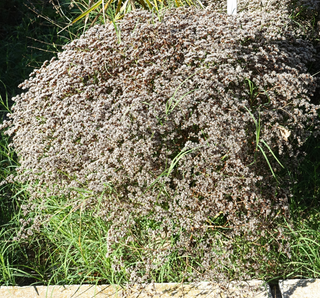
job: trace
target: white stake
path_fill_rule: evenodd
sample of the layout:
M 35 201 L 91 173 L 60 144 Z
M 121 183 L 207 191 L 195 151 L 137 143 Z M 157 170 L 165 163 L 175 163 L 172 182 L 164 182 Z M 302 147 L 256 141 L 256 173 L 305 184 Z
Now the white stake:
M 227 14 L 230 15 L 236 15 L 237 13 L 237 0 L 227 0 Z

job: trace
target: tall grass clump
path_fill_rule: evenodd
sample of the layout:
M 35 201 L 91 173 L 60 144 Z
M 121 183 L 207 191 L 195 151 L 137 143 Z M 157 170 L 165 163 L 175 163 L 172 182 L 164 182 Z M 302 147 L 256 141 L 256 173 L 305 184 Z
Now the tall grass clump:
M 1 127 L 10 136 L 19 159 L 18 174 L 6 177 L 6 182 L 15 181 L 26 185 L 31 197 L 23 206 L 22 228 L 16 238 L 21 239 L 47 234 L 53 243 L 42 260 L 54 260 L 53 256 L 60 256 L 61 245 L 55 247 L 54 240 L 57 234 L 68 251 L 68 258 L 56 257 L 45 277 L 56 282 L 66 279 L 71 266 L 76 277 L 89 267 L 95 253 L 102 257 L 93 261 L 102 263 L 103 271 L 91 270 L 85 277 L 133 281 L 173 280 L 168 271 L 162 269 L 175 263 L 186 280 L 225 280 L 247 278 L 264 273 L 265 265 L 276 266 L 277 260 L 270 257 L 269 252 L 276 251 L 290 257 L 290 236 L 284 233 L 282 225 L 286 220 L 290 221 L 291 173 L 295 173 L 303 155 L 300 148 L 313 133 L 319 129 L 318 106 L 311 98 L 316 89 L 317 79 L 308 72 L 308 66 L 315 61 L 315 48 L 309 40 L 312 33 L 307 31 L 303 40 L 295 21 L 289 17 L 288 2 L 279 4 L 274 12 L 275 1 L 261 8 L 257 1 L 252 1 L 253 6 L 243 7 L 244 13 L 234 17 L 218 12 L 222 2 L 216 1 L 203 10 L 192 8 L 170 9 L 160 16 L 140 9 L 128 14 L 117 24 L 95 25 L 79 38 L 66 45 L 58 57 L 46 62 L 19 86 L 27 91 L 14 98 L 13 112 Z M 82 242 L 84 233 L 89 241 Z

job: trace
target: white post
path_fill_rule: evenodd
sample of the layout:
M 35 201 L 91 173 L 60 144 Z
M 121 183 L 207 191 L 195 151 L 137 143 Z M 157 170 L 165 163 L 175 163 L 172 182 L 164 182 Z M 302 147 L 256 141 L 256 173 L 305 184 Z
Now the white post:
M 227 14 L 230 15 L 236 15 L 237 13 L 237 0 L 227 0 Z

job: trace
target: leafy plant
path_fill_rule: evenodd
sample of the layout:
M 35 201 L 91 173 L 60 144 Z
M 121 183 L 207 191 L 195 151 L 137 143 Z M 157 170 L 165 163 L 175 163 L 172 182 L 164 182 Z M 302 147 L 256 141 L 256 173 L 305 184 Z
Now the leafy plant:
M 97 27 L 69 45 L 57 60 L 37 71 L 45 76 L 52 70 L 66 70 L 47 82 L 40 79 L 37 93 L 31 96 L 30 90 L 15 99 L 18 109 L 31 98 L 42 97 L 39 102 L 30 102 L 30 113 L 21 124 L 25 129 L 29 120 L 37 120 L 30 130 L 44 142 L 51 139 L 46 148 L 53 157 L 51 165 L 42 153 L 34 164 L 42 160 L 40 172 L 34 184 L 26 179 L 26 185 L 15 183 L 1 184 L 0 276 L 2 285 L 12 284 L 122 283 L 129 281 L 181 282 L 185 281 L 245 278 L 273 279 L 291 277 L 319 277 L 316 249 L 319 237 L 318 218 L 319 176 L 318 141 L 305 132 L 318 122 L 290 121 L 291 107 L 299 105 L 299 115 L 307 115 L 309 95 L 313 92 L 313 79 L 301 89 L 302 81 L 311 79 L 305 67 L 283 59 L 287 57 L 312 56 L 313 49 L 304 39 L 311 39 L 318 15 L 314 10 L 311 18 L 306 17 L 312 10 L 306 8 L 293 19 L 303 26 L 309 22 L 312 26 L 299 32 L 294 22 L 290 23 L 285 9 L 290 1 L 269 1 L 261 9 L 261 1 L 239 2 L 239 12 L 245 12 L 249 25 L 229 20 L 224 14 L 225 0 L 212 3 L 209 16 L 189 10 L 165 14 L 165 2 L 157 2 L 157 7 L 152 9 L 157 16 L 134 11 L 132 23 L 125 18 L 116 20 L 106 28 Z M 49 31 L 58 23 L 60 30 L 68 26 L 63 32 L 65 41 L 69 43 L 81 32 L 96 24 L 111 20 L 117 7 L 91 11 L 70 27 L 71 22 L 90 7 L 88 1 L 56 1 L 57 19 L 50 12 L 35 9 L 35 13 L 47 20 L 39 33 L 36 24 L 40 18 L 31 18 L 28 24 L 37 38 L 44 32 L 47 50 L 61 51 L 54 38 L 57 30 Z M 1 178 L 9 181 L 17 165 L 15 151 L 7 145 L 12 138 L 1 133 Z M 29 56 L 26 52 L 27 46 L 14 47 L 13 54 L 37 66 L 47 59 L 45 55 Z M 114 176 L 98 178 L 106 161 L 101 155 L 113 154 Z M 285 181 L 284 187 L 276 184 L 271 174 L 283 164 L 287 171 L 280 181 Z M 220 42 L 215 47 L 193 48 L 195 42 L 205 43 L 212 36 Z M 24 157 L 43 149 L 42 144 L 33 143 L 34 147 L 20 156 L 23 170 L 26 166 Z M 304 160 L 294 156 L 298 149 L 294 143 L 302 135 L 301 144 L 307 142 L 300 150 L 308 153 Z M 26 66 L 14 70 L 9 67 L 0 73 L 14 73 L 16 77 L 26 77 Z M 115 139 L 118 129 L 123 133 L 136 132 L 128 145 L 126 138 Z M 70 148 L 70 138 L 76 125 L 73 116 L 81 127 Z M 258 14 L 260 9 L 267 11 L 267 23 L 255 25 L 264 12 Z M 12 59 L 3 50 L 9 44 L 7 38 L 1 53 L 7 66 Z M 103 123 L 114 124 L 114 129 L 102 136 L 97 133 L 106 128 Z M 274 11 L 278 12 L 279 24 L 269 23 L 268 17 L 275 18 Z M 80 57 L 97 63 L 84 68 Z M 285 40 L 289 36 L 300 37 L 303 31 L 303 41 Z M 79 57 L 70 57 L 73 64 L 68 64 L 70 51 L 76 50 Z M 53 93 L 44 96 L 47 84 L 52 84 Z M 218 33 L 215 28 L 224 28 L 226 22 L 232 27 Z M 137 44 L 127 38 L 137 32 Z M 70 171 L 79 156 L 85 159 Z M 96 48 L 91 48 L 90 38 L 96 38 Z M 269 71 L 272 64 L 277 69 L 275 77 Z M 66 127 L 55 121 L 60 118 L 66 120 Z M 213 49 L 222 50 L 213 57 L 209 55 Z M 292 224 L 286 224 L 289 207 Z M 17 81 L 3 75 L 5 83 Z M 54 158 L 55 145 L 62 150 Z M 126 14 L 134 6 L 126 2 L 129 9 L 120 13 Z M 10 113 L 8 101 L 2 111 Z M 176 22 L 191 22 L 186 28 Z M 245 30 L 234 36 L 229 34 L 240 29 Z M 192 41 L 187 49 L 181 41 Z M 140 63 L 142 67 L 133 73 L 134 66 Z M 276 158 L 277 149 L 281 158 L 281 164 Z M 43 183 L 42 178 L 56 173 Z M 49 117 L 50 106 L 56 114 Z M 90 162 L 86 173 L 80 171 Z M 107 145 L 103 151 L 100 146 L 104 141 Z M 16 179 L 23 180 L 22 170 Z M 113 36 L 104 39 L 106 31 Z M 108 79 L 113 81 L 103 90 Z M 122 149 L 127 155 L 117 156 Z M 157 56 L 159 48 L 165 56 Z M 247 107 L 249 113 L 243 113 L 243 106 Z M 23 36 L 31 32 L 20 30 Z M 196 35 L 182 35 L 189 31 Z M 97 106 L 106 99 L 105 106 Z M 61 91 L 63 95 L 52 100 Z M 316 95 L 311 102 L 317 104 Z M 162 67 L 171 73 L 161 72 Z M 314 78 L 318 71 L 313 67 Z M 146 149 L 149 141 L 153 147 Z M 16 126 L 19 117 L 13 119 Z M 130 56 L 130 49 L 136 52 Z M 69 81 L 68 75 L 76 81 Z M 246 79 L 247 85 L 240 85 Z M 118 113 L 119 118 L 111 117 Z
M 252 238 L 265 239 L 261 233 L 276 229 L 282 222 L 281 214 L 286 217 L 288 206 L 282 202 L 290 189 L 284 186 L 282 191 L 278 191 L 279 183 L 273 169 L 277 164 L 266 155 L 271 154 L 276 162 L 283 167 L 271 148 L 296 156 L 298 162 L 297 147 L 292 147 L 274 127 L 289 126 L 292 133 L 290 141 L 298 140 L 302 144 L 308 136 L 308 128 L 318 124 L 316 106 L 309 103 L 309 97 L 315 86 L 313 78 L 309 77 L 309 84 L 301 81 L 300 76 L 308 76 L 303 65 L 295 63 L 290 57 L 305 57 L 307 52 L 312 60 L 313 46 L 306 41 L 299 47 L 294 47 L 295 40 L 281 40 L 288 32 L 282 32 L 279 38 L 273 38 L 273 32 L 285 28 L 287 20 L 275 20 L 273 13 L 262 11 L 240 26 L 239 20 L 216 12 L 211 5 L 206 11 L 189 8 L 168 10 L 161 21 L 154 19 L 153 13 L 140 10 L 116 23 L 94 27 L 65 47 L 63 53 L 35 72 L 20 86 L 29 90 L 15 98 L 16 110 L 10 116 L 12 121 L 4 124 L 9 135 L 16 134 L 13 143 L 21 162 L 16 180 L 22 183 L 27 181 L 31 204 L 25 207 L 29 217 L 38 219 L 21 231 L 23 237 L 43 230 L 42 222 L 48 222 L 62 211 L 49 212 L 50 205 L 35 210 L 30 207 L 50 198 L 57 193 L 70 203 L 65 206 L 70 214 L 80 211 L 80 223 L 84 212 L 92 212 L 98 201 L 100 208 L 98 214 L 108 226 L 108 252 L 130 256 L 128 245 L 136 241 L 132 231 L 137 231 L 141 218 L 150 217 L 159 224 L 156 230 L 148 228 L 138 243 L 159 242 L 156 233 L 163 230 L 171 240 L 166 249 L 156 246 L 155 251 L 163 257 L 155 263 L 149 249 L 139 250 L 139 257 L 143 262 L 122 259 L 114 270 L 127 279 L 131 278 L 124 268 L 140 281 L 157 273 L 162 263 L 169 261 L 178 250 L 190 256 L 198 251 L 214 260 L 217 254 L 212 248 L 213 243 L 220 243 L 222 236 L 226 247 L 235 247 L 232 238 L 240 236 L 251 243 Z M 190 274 L 190 278 L 199 279 L 209 276 L 214 279 L 217 273 L 202 260 Z M 224 271 L 235 262 L 227 254 L 216 264 L 226 276 L 242 274 L 238 271 Z M 255 255 L 244 256 L 243 262 L 254 263 L 265 253 L 262 249 Z M 252 119 L 255 126 L 255 151 L 250 144 Z M 281 84 L 271 84 L 274 77 L 281 82 L 290 82 L 290 88 L 283 90 Z M 272 245 L 277 246 L 283 239 L 281 234 L 275 236 Z M 264 18 L 265 25 L 263 29 L 255 21 L 259 16 Z M 228 20 L 228 30 L 216 32 Z M 214 41 L 206 39 L 209 32 L 215 36 Z M 286 246 L 279 247 L 281 253 L 288 253 Z M 241 53 L 247 53 L 245 67 Z M 272 52 L 273 64 L 269 61 L 268 52 Z M 258 113 L 257 119 L 247 106 Z M 205 27 L 196 23 L 200 20 L 206 23 Z M 219 221 L 209 221 L 218 214 Z M 248 81 L 249 93 L 246 85 L 238 83 Z M 82 260 L 86 263 L 88 259 L 82 254 Z M 283 117 L 281 110 L 291 117 Z M 254 36 L 248 41 L 247 35 Z M 121 237 L 125 244 L 118 242 Z M 244 106 L 248 113 L 243 113 Z
M 102 4 L 102 8 L 104 21 L 106 23 L 105 11 L 107 11 L 115 1 L 113 0 L 99 0 L 84 12 L 74 19 L 71 24 L 73 24 L 85 17 L 94 10 L 99 8 Z M 135 10 L 135 0 L 127 0 L 125 2 L 122 0 L 118 0 L 117 8 L 114 14 L 114 21 L 120 20 L 128 11 Z M 164 6 L 166 1 L 169 5 L 169 1 L 161 0 L 154 0 L 153 3 L 148 0 L 142 1 L 144 0 L 136 0 L 136 1 L 142 8 L 150 11 L 159 13 Z M 175 7 L 180 7 L 185 5 L 179 0 L 174 0 Z M 191 1 L 185 1 L 190 6 L 195 4 Z M 200 4 L 201 7 L 201 1 Z

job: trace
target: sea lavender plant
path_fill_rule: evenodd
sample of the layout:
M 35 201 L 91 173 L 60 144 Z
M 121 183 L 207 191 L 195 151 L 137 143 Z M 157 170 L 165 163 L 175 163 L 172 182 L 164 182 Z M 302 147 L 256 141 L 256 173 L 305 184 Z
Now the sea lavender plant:
M 290 192 L 286 175 L 274 178 L 283 166 L 293 172 L 299 161 L 299 148 L 311 134 L 309 127 L 318 128 L 318 106 L 309 101 L 315 91 L 316 79 L 307 72 L 307 64 L 314 60 L 314 47 L 308 40 L 299 39 L 285 9 L 269 12 L 270 6 L 234 16 L 218 13 L 216 2 L 203 10 L 184 8 L 168 10 L 161 21 L 149 12 L 138 10 L 127 15 L 117 26 L 117 33 L 112 24 L 93 27 L 78 39 L 65 46 L 64 51 L 30 75 L 21 87 L 29 90 L 14 98 L 13 112 L 4 124 L 20 159 L 17 180 L 28 183 L 31 195 L 29 204 L 24 207 L 26 214 L 38 208 L 37 219 L 29 229 L 21 232 L 23 238 L 37 230 L 51 217 L 43 206 L 46 198 L 55 195 L 67 196 L 76 209 L 91 209 L 99 203 L 102 208 L 98 216 L 111 224 L 106 243 L 110 254 L 124 242 L 128 246 L 137 241 L 146 248 L 139 255 L 142 261 L 133 264 L 127 274 L 135 281 L 143 282 L 174 253 L 184 257 L 199 256 L 199 262 L 192 264 L 194 271 L 185 273 L 192 281 L 225 279 L 225 271 L 233 262 L 233 239 L 243 237 L 247 242 L 254 243 L 269 236 L 281 218 L 289 218 L 288 203 Z M 259 269 L 264 258 L 253 246 L 244 258 L 242 267 Z M 265 244 L 266 251 L 276 245 L 281 252 L 289 253 L 281 228 L 273 240 Z M 141 233 L 141 222 L 144 217 L 152 218 L 157 224 Z M 158 243 L 159 235 L 171 240 L 169 244 L 150 247 L 149 243 Z M 114 261 L 114 270 L 121 270 L 127 260 Z M 235 276 L 241 276 L 240 269 L 235 269 Z

